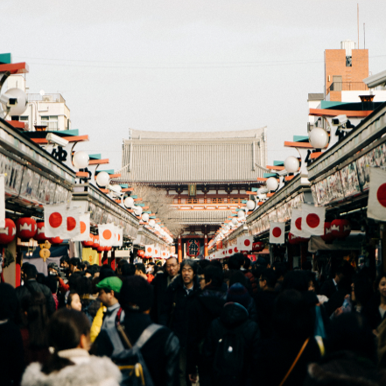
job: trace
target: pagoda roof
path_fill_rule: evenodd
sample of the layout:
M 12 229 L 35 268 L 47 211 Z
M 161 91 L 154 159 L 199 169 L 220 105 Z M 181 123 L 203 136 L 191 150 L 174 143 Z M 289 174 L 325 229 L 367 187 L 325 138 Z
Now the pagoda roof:
M 184 225 L 203 225 L 207 224 L 218 225 L 222 223 L 232 214 L 232 210 L 177 210 L 172 212 L 171 217 L 176 220 L 180 223 Z

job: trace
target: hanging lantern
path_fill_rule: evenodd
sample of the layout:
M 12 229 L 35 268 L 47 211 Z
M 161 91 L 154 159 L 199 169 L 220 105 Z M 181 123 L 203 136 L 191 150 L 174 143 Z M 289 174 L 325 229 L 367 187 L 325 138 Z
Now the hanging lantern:
M 79 151 L 75 153 L 73 157 L 73 163 L 76 169 L 84 169 L 88 167 L 89 163 L 89 155 L 84 151 Z
M 286 158 L 284 162 L 284 166 L 285 170 L 289 173 L 295 173 L 298 171 L 300 164 L 298 158 L 297 158 L 293 156 L 290 156 Z
M 142 221 L 147 222 L 149 221 L 149 214 L 148 213 L 144 213 L 142 216 Z
M 93 247 L 93 243 L 94 243 L 93 239 L 93 235 L 91 233 L 90 236 L 89 240 L 83 241 L 82 242 L 83 247 Z
M 112 246 L 105 246 L 104 249 L 106 251 L 110 251 L 112 248 Z
M 235 226 L 239 224 L 238 220 L 235 218 L 232 219 L 232 224 Z
M 99 236 L 95 235 L 93 237 L 93 246 L 91 246 L 95 249 L 97 249 L 100 245 L 100 243 Z
M 38 222 L 37 225 L 37 231 L 34 237 L 35 240 L 39 242 L 43 242 L 48 239 L 45 234 L 45 226 L 44 222 Z
M 293 245 L 294 245 L 307 242 L 309 241 L 309 238 L 305 238 L 296 236 L 291 233 L 289 233 L 288 236 L 288 242 Z
M 100 253 L 106 251 L 105 247 L 99 245 L 96 249 L 98 253 L 99 252 Z
M 332 234 L 334 238 L 342 239 L 348 237 L 351 231 L 350 221 L 343 219 L 336 219 L 331 222 L 331 228 Z
M 262 251 L 264 249 L 265 245 L 263 242 L 254 242 L 252 245 L 252 251 L 257 252 Z
M 238 218 L 243 219 L 245 216 L 245 212 L 243 210 L 239 210 L 238 213 Z
M 102 187 L 106 187 L 109 183 L 110 181 L 110 177 L 108 173 L 106 172 L 99 172 L 96 176 L 96 181 L 98 185 Z
M 140 206 L 134 206 L 134 214 L 137 216 L 141 216 L 141 215 L 143 211 L 142 207 Z
M 329 137 L 327 132 L 324 129 L 316 127 L 309 134 L 309 141 L 312 146 L 317 149 L 324 149 L 327 145 L 329 141 Z
M 64 240 L 59 237 L 55 237 L 53 238 L 49 238 L 49 242 L 52 244 L 61 244 Z
M 19 218 L 16 223 L 17 235 L 22 241 L 27 241 L 35 236 L 35 235 L 37 231 L 37 224 L 35 220 L 34 219 L 25 217 L 26 218 Z
M 269 177 L 266 182 L 266 186 L 269 191 L 276 191 L 279 185 L 279 184 L 276 178 L 272 177 Z
M 332 242 L 334 239 L 334 235 L 333 237 L 331 226 L 331 222 L 325 222 L 324 227 L 324 235 L 320 237 L 327 243 Z
M 5 222 L 5 227 L 1 229 L 0 230 L 0 245 L 6 245 L 12 242 L 14 239 L 16 235 L 16 226 L 13 220 L 6 217 Z
M 138 250 L 137 252 L 137 256 L 138 256 L 142 258 L 145 256 L 145 252 L 142 250 Z
M 255 202 L 253 200 L 249 200 L 246 205 L 249 211 L 250 210 L 254 210 L 255 208 Z

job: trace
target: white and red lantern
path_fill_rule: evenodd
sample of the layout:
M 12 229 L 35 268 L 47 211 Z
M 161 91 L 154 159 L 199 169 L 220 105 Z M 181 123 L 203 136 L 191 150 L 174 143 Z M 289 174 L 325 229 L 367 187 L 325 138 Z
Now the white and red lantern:
M 43 222 L 38 222 L 37 225 L 37 231 L 34 237 L 35 240 L 39 242 L 43 242 L 47 240 L 49 240 L 48 239 L 45 234 L 45 223 Z
M 100 245 L 99 236 L 95 235 L 93 235 L 93 246 L 91 246 L 95 249 L 97 249 Z
M 252 251 L 257 252 L 259 252 L 263 250 L 265 246 L 266 245 L 262 242 L 254 242 L 252 245 Z
M 35 220 L 31 218 L 25 217 L 23 218 L 19 218 L 16 223 L 17 236 L 22 240 L 24 241 L 28 241 L 30 239 L 34 237 L 37 232 L 37 224 Z
M 334 239 L 334 235 L 333 237 L 331 226 L 331 222 L 325 222 L 324 227 L 324 235 L 320 237 L 327 243 L 332 242 Z
M 0 230 L 0 245 L 6 245 L 12 242 L 14 239 L 16 235 L 16 226 L 13 220 L 6 217 L 5 222 L 5 227 L 1 229 Z
M 334 238 L 342 239 L 348 237 L 351 231 L 350 221 L 343 219 L 336 219 L 331 222 L 331 228 L 332 234 Z
M 89 247 L 87 248 L 93 247 L 93 243 L 94 243 L 93 239 L 93 235 L 91 234 L 89 234 L 89 239 L 87 240 L 82 242 L 83 247 Z
M 288 236 L 288 242 L 293 245 L 304 243 L 309 241 L 309 238 L 307 238 L 296 236 L 291 233 L 289 233 Z
M 62 243 L 64 240 L 62 238 L 58 237 L 52 237 L 54 238 L 49 238 L 49 242 L 52 244 L 53 244 L 57 245 Z

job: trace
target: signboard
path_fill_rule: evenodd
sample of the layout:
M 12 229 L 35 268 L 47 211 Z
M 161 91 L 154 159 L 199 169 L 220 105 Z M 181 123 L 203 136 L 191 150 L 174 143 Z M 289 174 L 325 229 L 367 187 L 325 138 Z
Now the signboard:
M 191 257 L 195 257 L 199 256 L 200 252 L 200 242 L 196 239 L 192 239 L 187 241 L 187 247 L 186 251 L 187 255 Z

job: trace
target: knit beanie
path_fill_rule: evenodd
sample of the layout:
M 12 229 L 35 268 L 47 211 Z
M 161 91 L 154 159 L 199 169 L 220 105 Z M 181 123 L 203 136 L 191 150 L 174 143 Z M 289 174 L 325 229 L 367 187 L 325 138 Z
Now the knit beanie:
M 228 289 L 227 298 L 227 302 L 235 302 L 240 304 L 246 308 L 248 307 L 251 298 L 247 290 L 244 286 L 239 283 L 235 283 Z
M 151 308 L 153 301 L 153 289 L 151 285 L 143 278 L 140 276 L 133 275 L 135 276 L 130 276 L 124 279 L 120 293 L 119 300 L 120 304 L 125 311 L 134 311 L 143 312 L 148 310 Z

